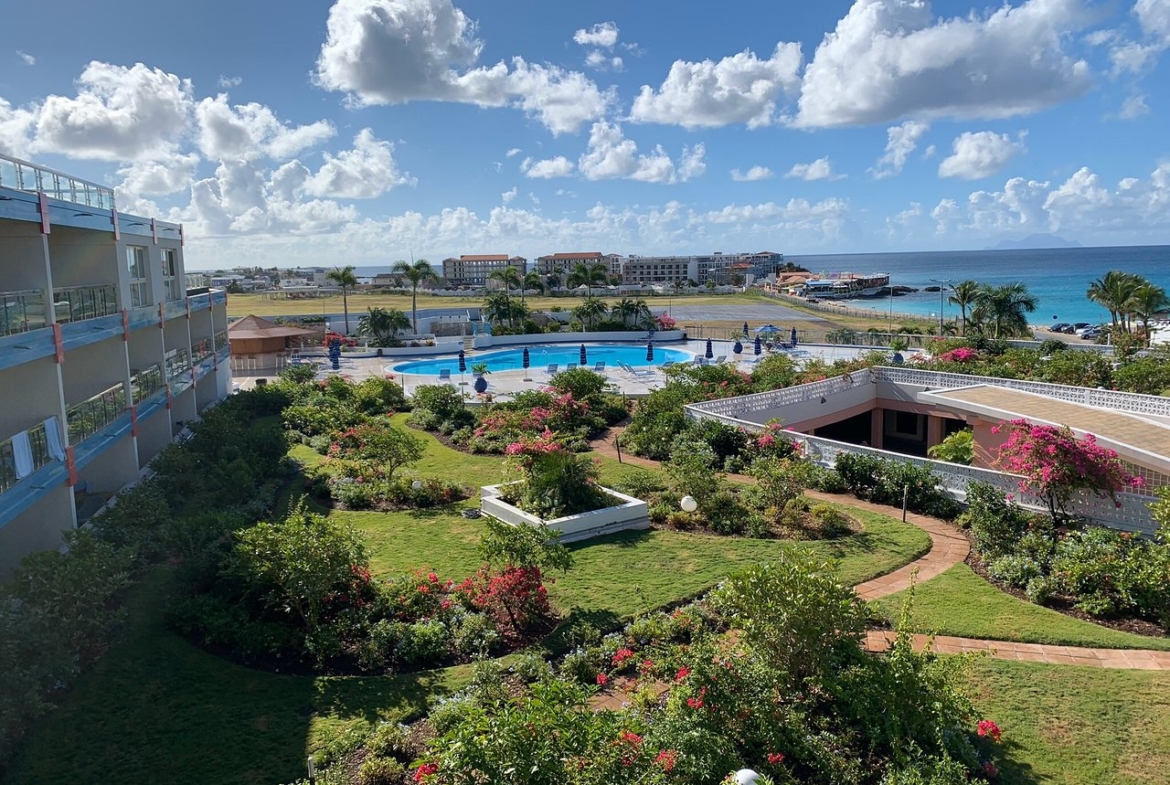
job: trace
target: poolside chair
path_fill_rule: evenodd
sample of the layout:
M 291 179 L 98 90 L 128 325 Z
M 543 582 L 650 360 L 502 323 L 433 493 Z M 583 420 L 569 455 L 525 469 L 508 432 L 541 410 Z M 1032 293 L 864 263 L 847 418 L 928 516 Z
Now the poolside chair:
M 592 369 L 594 373 L 604 376 L 606 375 L 605 367 L 606 369 L 606 361 L 597 361 Z
M 439 375 L 439 379 L 440 383 L 452 384 L 451 371 L 448 369 L 442 369 Z
M 559 370 L 559 364 L 555 363 L 550 363 L 546 371 L 546 375 L 551 376 L 556 374 Z
M 714 364 L 721 365 L 725 363 L 727 359 L 727 355 L 720 355 L 714 358 Z
M 576 363 L 568 363 L 567 366 L 567 370 L 570 371 L 574 370 L 578 367 Z
M 665 361 L 659 368 L 664 371 L 675 366 L 677 364 L 673 361 Z

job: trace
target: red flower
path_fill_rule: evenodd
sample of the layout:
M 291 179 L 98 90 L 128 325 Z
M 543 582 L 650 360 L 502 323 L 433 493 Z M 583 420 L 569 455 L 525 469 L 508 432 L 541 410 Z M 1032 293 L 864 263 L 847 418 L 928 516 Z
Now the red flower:
M 613 666 L 618 666 L 627 660 L 633 657 L 635 653 L 630 648 L 619 648 L 613 656 L 612 660 Z
M 780 763 L 785 759 L 785 754 L 772 752 L 767 754 L 766 759 L 769 764 L 776 765 Z
M 702 709 L 705 705 L 702 698 L 687 698 L 687 704 L 689 708 L 696 709 Z
M 677 762 L 677 752 L 673 750 L 661 750 L 657 755 L 654 762 L 662 768 L 666 772 L 672 771 Z
M 640 666 L 642 670 L 653 670 L 654 664 L 651 659 L 643 660 Z
M 414 782 L 418 783 L 422 783 L 429 777 L 437 773 L 438 769 L 437 764 L 431 763 L 423 763 L 415 771 L 413 777 Z
M 438 578 L 435 572 L 429 572 L 428 575 L 428 580 L 432 583 L 438 583 Z
M 676 677 L 676 681 L 681 681 L 691 674 L 691 670 L 689 667 L 683 666 L 677 672 Z
M 596 678 L 596 682 L 598 685 L 605 686 L 609 681 L 608 675 L 602 672 L 597 674 Z
M 983 764 L 983 768 L 985 775 L 990 779 L 995 779 L 998 775 L 998 770 L 994 763 L 989 761 Z
M 977 726 L 977 734 L 981 737 L 989 737 L 993 741 L 999 743 L 1001 736 L 1001 731 L 995 722 L 990 720 L 981 720 Z
M 640 746 L 643 740 L 640 735 L 628 730 L 625 730 L 620 734 L 619 741 L 628 745 L 636 747 Z

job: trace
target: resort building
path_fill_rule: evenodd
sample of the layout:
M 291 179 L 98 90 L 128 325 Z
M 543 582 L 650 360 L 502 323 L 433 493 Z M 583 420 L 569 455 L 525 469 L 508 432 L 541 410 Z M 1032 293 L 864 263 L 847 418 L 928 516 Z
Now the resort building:
M 464 255 L 457 258 L 444 259 L 442 263 L 442 277 L 449 286 L 487 286 L 491 273 L 513 266 L 522 277 L 526 273 L 527 261 L 524 257 L 515 256 L 510 257 L 505 254 L 486 254 L 484 255 Z
M 574 270 L 579 263 L 591 267 L 597 264 L 605 263 L 609 271 L 608 260 L 611 256 L 605 256 L 600 252 L 572 252 L 556 253 L 539 257 L 536 261 L 536 271 L 542 275 L 557 275 L 563 278 Z
M 225 291 L 194 289 L 189 297 L 185 281 L 182 225 L 117 212 L 112 190 L 16 159 L 0 156 L 0 384 L 5 404 L 0 411 L 0 579 L 30 552 L 60 546 L 62 533 L 84 523 L 120 489 L 140 478 L 148 463 L 208 407 L 231 391 Z
M 709 255 L 654 257 L 631 256 L 624 260 L 621 266 L 622 283 L 628 285 L 685 284 L 689 281 L 705 286 L 709 281 L 715 285 L 734 284 L 749 284 L 756 280 L 774 278 L 784 261 L 783 254 L 767 251 L 752 253 L 726 254 L 717 251 Z

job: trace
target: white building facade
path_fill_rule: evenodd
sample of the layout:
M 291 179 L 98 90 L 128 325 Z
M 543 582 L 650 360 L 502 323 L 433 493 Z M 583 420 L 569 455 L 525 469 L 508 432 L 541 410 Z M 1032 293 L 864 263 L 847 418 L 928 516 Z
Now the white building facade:
M 183 260 L 183 226 L 117 212 L 112 190 L 22 161 L 0 156 L 0 395 L 5 403 L 0 409 L 0 580 L 29 552 L 60 547 L 62 533 L 80 525 L 114 493 L 138 479 L 147 465 L 192 419 L 231 391 L 225 291 L 213 290 L 188 297 Z

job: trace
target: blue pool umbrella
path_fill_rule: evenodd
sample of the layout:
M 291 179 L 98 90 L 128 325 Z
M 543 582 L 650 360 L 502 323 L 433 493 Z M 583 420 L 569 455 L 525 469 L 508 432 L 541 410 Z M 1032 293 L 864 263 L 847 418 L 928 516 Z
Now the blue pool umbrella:
M 770 324 L 768 324 L 756 329 L 756 335 L 767 334 L 772 334 L 780 332 L 780 328 Z
M 588 362 L 587 357 L 587 352 L 585 344 L 581 343 L 580 347 L 579 362 L 582 367 L 586 366 Z
M 647 346 L 647 356 L 646 358 L 648 363 L 652 363 L 654 359 L 653 346 L 652 341 L 648 341 Z
M 760 337 L 758 335 L 755 339 L 754 348 L 754 354 L 758 356 L 762 353 L 762 345 Z
M 749 333 L 749 326 L 746 320 L 743 326 L 743 333 L 746 337 Z
M 522 366 L 525 371 L 530 367 L 530 356 L 529 349 L 525 347 L 522 353 Z
M 705 356 L 708 360 L 709 359 L 713 358 L 713 348 L 711 339 L 708 339 L 706 343 Z
M 797 331 L 795 327 L 792 327 L 791 332 L 791 336 L 790 343 L 795 347 L 797 343 L 798 338 L 797 337 Z
M 458 369 L 461 374 L 466 372 L 466 367 L 465 352 L 461 349 L 458 354 Z
M 743 350 L 742 344 L 737 340 L 734 344 L 733 349 L 733 353 L 737 355 L 742 354 Z

